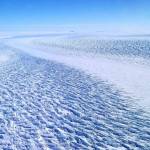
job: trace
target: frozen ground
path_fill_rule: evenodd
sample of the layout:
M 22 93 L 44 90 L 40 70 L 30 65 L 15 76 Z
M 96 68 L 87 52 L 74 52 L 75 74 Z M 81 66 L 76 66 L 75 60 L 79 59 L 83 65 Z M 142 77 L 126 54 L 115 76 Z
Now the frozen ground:
M 51 149 L 109 149 L 128 150 L 132 149 L 137 150 L 150 150 L 150 125 L 149 112 L 141 107 L 137 107 L 135 99 L 140 102 L 139 94 L 136 98 L 135 87 L 130 93 L 129 84 L 125 90 L 125 84 L 122 77 L 126 72 L 130 71 L 132 72 L 127 74 L 125 79 L 129 79 L 129 75 L 134 74 L 139 71 L 141 78 L 131 76 L 131 86 L 136 80 L 144 86 L 148 85 L 149 74 L 149 61 L 140 53 L 133 62 L 132 56 L 128 56 L 124 54 L 119 54 L 112 56 L 105 53 L 96 55 L 90 52 L 83 58 L 84 50 L 81 46 L 81 52 L 77 49 L 72 51 L 72 49 L 67 47 L 63 48 L 55 44 L 46 46 L 39 43 L 40 38 L 36 47 L 37 39 L 28 40 L 26 39 L 20 41 L 7 39 L 0 44 L 0 57 L 5 61 L 0 61 L 0 136 L 0 149 L 34 150 Z M 124 59 L 118 55 L 125 55 Z M 145 79 L 146 80 L 142 80 L 143 74 Z M 123 65 L 125 69 L 121 71 Z M 118 75 L 116 77 L 116 70 Z M 114 81 L 118 79 L 120 81 Z M 142 82 L 139 82 L 140 78 Z
M 90 35 L 70 34 L 52 34 L 54 35 L 44 37 L 44 35 L 32 37 L 33 36 L 18 38 L 9 39 L 6 43 L 15 47 L 19 49 L 23 50 L 33 56 L 55 61 L 83 71 L 87 73 L 111 84 L 133 98 L 135 103 L 144 109 L 150 111 L 150 64 L 150 41 L 149 37 L 113 37 L 109 38 Z

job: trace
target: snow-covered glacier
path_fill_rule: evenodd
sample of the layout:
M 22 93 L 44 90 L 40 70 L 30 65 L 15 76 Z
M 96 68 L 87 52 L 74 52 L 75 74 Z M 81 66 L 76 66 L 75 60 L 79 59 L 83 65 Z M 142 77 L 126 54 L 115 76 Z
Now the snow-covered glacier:
M 85 35 L 72 33 L 70 34 L 64 34 L 17 36 L 2 38 L 0 42 L 0 134 L 0 149 L 35 150 L 60 149 L 89 149 L 128 150 L 132 149 L 139 150 L 149 150 L 150 148 L 150 95 L 150 65 L 149 61 L 150 51 L 150 42 L 148 38 L 115 37 L 111 38 L 104 37 L 100 37 L 96 35 Z

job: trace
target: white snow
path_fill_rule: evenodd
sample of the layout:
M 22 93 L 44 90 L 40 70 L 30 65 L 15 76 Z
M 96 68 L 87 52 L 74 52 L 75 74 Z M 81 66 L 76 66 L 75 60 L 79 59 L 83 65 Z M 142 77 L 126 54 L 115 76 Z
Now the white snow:
M 2 123 L 0 131 L 0 149 L 78 149 L 83 149 L 88 147 L 90 149 L 97 148 L 106 149 L 132 149 L 136 148 L 145 149 L 149 148 L 149 139 L 148 135 L 150 127 L 149 113 L 140 111 L 135 103 L 142 107 L 149 109 L 149 91 L 150 85 L 149 81 L 150 67 L 150 62 L 145 57 L 141 55 L 137 57 L 137 55 L 132 56 L 121 53 L 103 53 L 99 50 L 97 53 L 92 49 L 95 44 L 90 44 L 93 40 L 83 41 L 79 39 L 79 44 L 72 40 L 69 46 L 66 37 L 37 37 L 17 36 L 7 39 L 3 39 L 0 43 L 0 58 L 1 62 L 8 61 L 5 63 L 0 63 L 0 119 Z M 119 43 L 119 50 L 122 50 L 123 45 L 128 49 L 127 45 L 140 47 L 140 42 L 133 41 L 133 45 L 127 42 Z M 149 42 L 143 41 L 141 51 L 149 48 Z M 108 48 L 114 44 L 114 40 L 112 44 L 100 43 L 95 47 L 99 47 L 102 44 Z M 32 57 L 27 54 L 28 53 L 37 57 Z M 60 43 L 59 38 L 63 38 Z M 91 75 L 90 79 L 87 74 Z M 63 39 L 66 43 L 62 43 Z M 134 54 L 134 47 L 132 49 Z
M 9 58 L 9 56 L 2 54 L 0 54 L 0 63 L 6 62 Z
M 140 107 L 145 107 L 143 108 L 150 112 L 150 68 L 149 61 L 145 59 L 136 57 L 133 59 L 129 57 L 118 56 L 114 55 L 107 55 L 101 54 L 92 56 L 88 55 L 84 52 L 79 55 L 74 55 L 67 52 L 67 50 L 51 47 L 50 46 L 46 48 L 45 49 L 37 45 L 37 46 L 31 44 L 33 39 L 30 38 L 26 39 L 18 39 L 7 42 L 12 46 L 18 48 L 25 51 L 34 56 L 59 62 L 64 64 L 75 68 L 84 71 L 89 74 L 96 77 L 108 82 L 116 87 L 120 90 L 124 91 L 124 94 L 131 96 Z

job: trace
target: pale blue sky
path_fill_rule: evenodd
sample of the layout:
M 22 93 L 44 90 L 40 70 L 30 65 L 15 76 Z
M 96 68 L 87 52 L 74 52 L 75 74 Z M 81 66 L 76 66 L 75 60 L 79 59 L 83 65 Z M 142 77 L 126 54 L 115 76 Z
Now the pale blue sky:
M 79 26 L 84 28 L 84 26 L 94 28 L 94 27 L 98 30 L 108 30 L 112 28 L 122 30 L 120 29 L 126 30 L 126 28 L 131 30 L 135 29 L 140 30 L 149 30 L 150 22 L 150 0 L 0 0 L 0 30 L 4 30 L 11 29 L 13 30 L 18 29 L 44 28 L 64 26 Z

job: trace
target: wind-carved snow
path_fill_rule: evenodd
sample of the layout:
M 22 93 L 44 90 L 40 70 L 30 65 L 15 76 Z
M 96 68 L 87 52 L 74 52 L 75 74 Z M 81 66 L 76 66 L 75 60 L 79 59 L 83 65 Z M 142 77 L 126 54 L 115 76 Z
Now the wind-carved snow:
M 66 64 L 66 65 L 71 66 L 77 69 L 81 69 L 87 73 L 95 76 L 113 85 L 124 92 L 124 94 L 130 95 L 135 100 L 134 103 L 142 107 L 148 111 L 150 111 L 150 67 L 150 63 L 149 59 L 150 53 L 149 51 L 150 43 L 148 40 L 99 40 L 91 39 L 93 40 L 76 38 L 72 37 L 70 41 L 69 38 L 63 38 L 56 37 L 46 38 L 40 39 L 42 38 L 35 38 L 21 39 L 13 40 L 13 44 L 10 42 L 9 44 L 15 45 L 17 47 L 27 52 L 32 55 Z
M 111 149 L 123 149 L 148 150 L 150 147 L 150 119 L 148 114 L 141 109 L 136 108 L 132 103 L 132 98 L 121 94 L 123 93 L 102 80 L 98 80 L 78 70 L 67 66 L 60 63 L 34 57 L 28 55 L 25 53 L 21 52 L 1 44 L 0 48 L 6 52 L 6 49 L 12 51 L 16 55 L 11 62 L 10 59 L 6 65 L 0 65 L 0 149 L 34 150 L 53 149 L 98 149 L 102 150 Z

